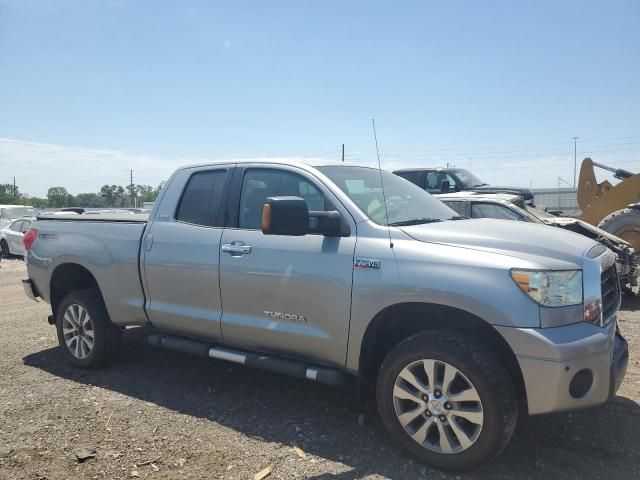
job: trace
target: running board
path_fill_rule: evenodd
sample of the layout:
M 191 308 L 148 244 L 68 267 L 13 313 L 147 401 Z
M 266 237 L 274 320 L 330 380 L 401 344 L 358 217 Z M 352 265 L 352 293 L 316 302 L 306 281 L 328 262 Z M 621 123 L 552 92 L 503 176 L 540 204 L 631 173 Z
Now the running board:
M 195 355 L 217 359 L 277 373 L 310 380 L 325 384 L 336 386 L 345 385 L 349 377 L 346 373 L 336 369 L 312 365 L 306 363 L 278 357 L 272 357 L 255 353 L 229 349 L 210 345 L 206 343 L 177 336 L 158 333 L 153 333 L 148 336 L 148 343 L 157 347 Z

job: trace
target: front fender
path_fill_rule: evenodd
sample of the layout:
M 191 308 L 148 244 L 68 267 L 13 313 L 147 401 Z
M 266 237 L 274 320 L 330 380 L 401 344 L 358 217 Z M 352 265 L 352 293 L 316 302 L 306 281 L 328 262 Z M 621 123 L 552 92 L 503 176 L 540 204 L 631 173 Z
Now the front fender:
M 351 324 L 346 368 L 353 373 L 358 372 L 362 340 L 371 321 L 382 311 L 395 305 L 406 303 L 421 303 L 442 305 L 465 311 L 495 326 L 535 328 L 540 326 L 539 306 L 524 294 L 511 279 L 509 269 L 531 267 L 530 263 L 514 257 L 445 245 L 393 239 L 394 248 L 389 248 L 389 242 L 378 239 L 363 239 L 358 242 L 356 257 L 360 255 L 381 260 L 379 269 L 354 269 Z

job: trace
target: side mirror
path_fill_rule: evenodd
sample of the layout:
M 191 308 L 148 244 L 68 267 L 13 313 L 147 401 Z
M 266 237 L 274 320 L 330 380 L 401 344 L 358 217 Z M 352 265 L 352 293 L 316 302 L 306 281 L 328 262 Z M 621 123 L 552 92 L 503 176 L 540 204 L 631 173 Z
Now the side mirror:
M 279 197 L 269 197 L 266 199 L 263 207 L 261 228 L 263 233 L 267 235 L 287 235 L 298 236 L 305 235 L 309 230 L 309 211 L 306 203 L 302 198 L 293 196 L 281 196 Z
M 281 235 L 300 236 L 309 233 L 321 234 L 325 236 L 348 236 L 350 230 L 343 228 L 341 214 L 337 211 L 309 211 L 305 200 L 299 197 L 291 196 L 267 197 L 263 206 L 262 225 L 262 232 L 266 235 Z
M 451 187 L 450 182 L 446 179 L 445 179 L 441 181 L 440 192 L 443 193 L 447 193 L 449 192 Z

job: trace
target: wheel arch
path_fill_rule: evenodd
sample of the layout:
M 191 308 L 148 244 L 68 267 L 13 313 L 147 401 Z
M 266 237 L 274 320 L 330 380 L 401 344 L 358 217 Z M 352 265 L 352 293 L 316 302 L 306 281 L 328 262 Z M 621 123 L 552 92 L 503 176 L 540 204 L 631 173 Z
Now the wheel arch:
M 77 263 L 62 263 L 56 267 L 51 276 L 50 285 L 50 301 L 53 315 L 56 315 L 58 306 L 64 297 L 73 291 L 90 289 L 95 288 L 99 294 L 100 300 L 104 303 L 101 290 L 95 277 L 87 268 Z
M 368 325 L 361 344 L 358 373 L 361 380 L 368 384 L 374 384 L 381 365 L 388 352 L 401 341 L 420 332 L 445 329 L 464 331 L 484 343 L 499 357 L 514 383 L 516 390 L 523 400 L 523 404 L 526 405 L 526 393 L 523 375 L 515 354 L 503 336 L 485 320 L 467 311 L 454 307 L 431 303 L 409 302 L 388 306 L 378 313 Z

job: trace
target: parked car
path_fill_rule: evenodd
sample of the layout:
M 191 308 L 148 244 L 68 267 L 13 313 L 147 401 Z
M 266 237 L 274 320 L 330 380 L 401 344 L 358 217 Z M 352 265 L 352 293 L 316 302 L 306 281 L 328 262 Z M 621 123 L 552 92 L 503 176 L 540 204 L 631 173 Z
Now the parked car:
M 0 250 L 2 257 L 7 258 L 13 255 L 23 256 L 25 252 L 23 241 L 23 236 L 29 229 L 32 223 L 35 218 L 22 218 L 14 221 L 0 230 Z
M 557 217 L 542 210 L 527 206 L 523 209 L 518 206 L 520 196 L 504 194 L 481 194 L 474 192 L 460 192 L 456 193 L 437 195 L 438 198 L 461 215 L 472 218 L 487 218 L 511 220 L 545 224 L 572 231 L 590 238 L 609 248 L 616 254 L 618 270 L 620 281 L 626 291 L 631 292 L 633 287 L 638 285 L 638 254 L 628 242 L 586 222 L 575 218 L 565 217 Z
M 23 281 L 26 294 L 49 302 L 63 355 L 73 365 L 84 369 L 103 365 L 115 356 L 125 325 L 149 325 L 156 329 L 147 339 L 153 346 L 246 365 L 333 385 L 358 384 L 363 395 L 372 394 L 390 437 L 419 460 L 442 469 L 469 470 L 496 456 L 510 440 L 520 416 L 603 405 L 616 393 L 626 372 L 629 347 L 615 326 L 620 300 L 614 253 L 585 236 L 535 223 L 466 219 L 420 188 L 389 172 L 341 164 L 318 166 L 268 160 L 249 162 L 223 162 L 180 168 L 162 189 L 151 216 L 132 214 L 40 218 L 24 239 L 27 250 L 28 278 Z
M 494 186 L 484 182 L 468 170 L 460 168 L 415 168 L 413 169 L 403 169 L 392 172 L 406 179 L 433 194 L 454 192 L 461 191 L 474 191 L 484 193 L 501 193 L 514 194 L 520 196 L 527 203 L 533 203 L 533 192 L 528 188 L 505 186 Z
M 10 223 L 14 220 L 24 217 L 32 217 L 36 214 L 36 210 L 32 206 L 14 205 L 0 205 L 0 228 L 2 228 Z

